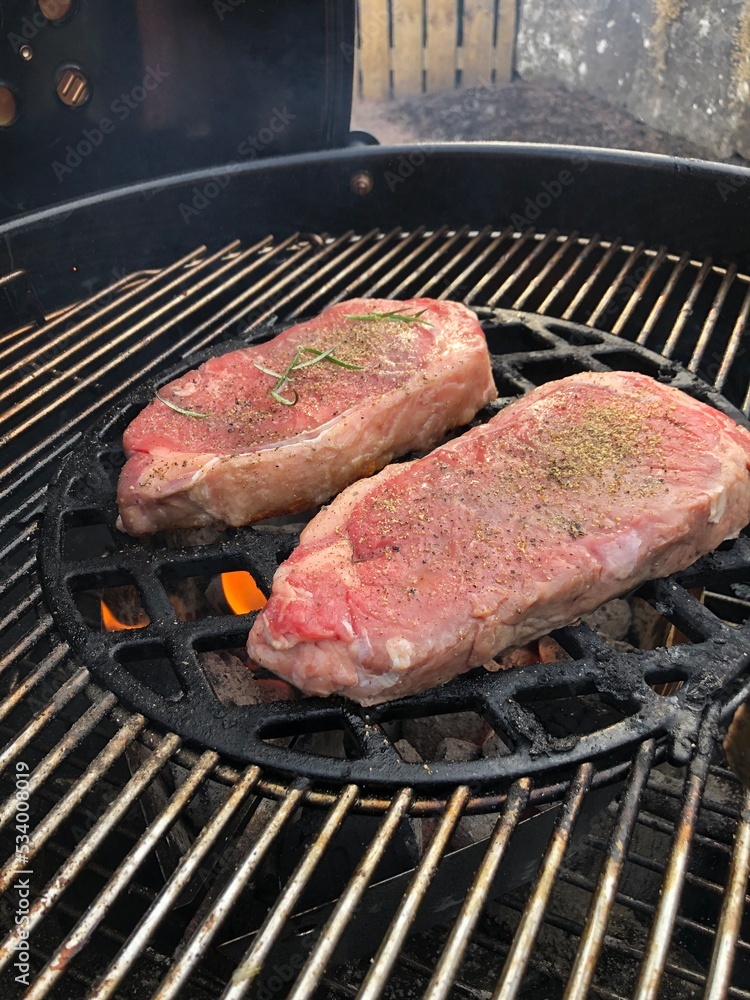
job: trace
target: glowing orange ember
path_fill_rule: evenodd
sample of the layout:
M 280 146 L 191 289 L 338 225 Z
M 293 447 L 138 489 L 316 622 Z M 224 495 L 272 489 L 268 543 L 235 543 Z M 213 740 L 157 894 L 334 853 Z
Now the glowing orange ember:
M 104 601 L 100 601 L 101 611 L 101 617 L 103 629 L 108 632 L 122 630 L 144 628 L 148 623 L 148 621 L 141 622 L 136 624 L 128 624 L 120 621 L 113 613 Z
M 266 604 L 266 598 L 257 586 L 251 574 L 245 571 L 232 571 L 221 574 L 221 580 L 225 598 L 232 611 L 236 614 L 245 614 L 252 611 L 258 610 Z

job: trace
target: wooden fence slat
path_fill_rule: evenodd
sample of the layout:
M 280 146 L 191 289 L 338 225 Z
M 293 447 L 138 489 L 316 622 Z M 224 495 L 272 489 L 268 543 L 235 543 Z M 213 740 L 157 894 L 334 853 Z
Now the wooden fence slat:
M 384 100 L 390 96 L 389 24 L 388 5 L 387 0 L 361 0 L 357 5 L 360 45 L 359 59 L 362 77 L 362 97 L 366 100 Z
M 488 85 L 491 79 L 493 56 L 492 34 L 493 30 L 493 10 L 497 0 L 464 0 L 463 21 L 462 86 Z
M 463 0 L 462 46 L 457 45 L 459 0 L 396 0 L 357 0 L 359 43 L 355 59 L 356 80 L 361 79 L 360 96 L 367 100 L 384 100 L 391 96 L 400 97 L 422 92 L 423 87 L 429 91 L 454 89 L 457 68 L 461 69 L 462 86 L 488 85 L 494 75 L 497 84 L 512 80 L 514 60 L 517 0 Z M 497 40 L 493 46 L 492 27 L 497 10 Z M 422 45 L 426 27 L 426 44 Z M 426 10 L 426 26 L 422 20 Z
M 494 67 L 496 72 L 496 83 L 502 83 L 509 82 L 512 78 L 514 62 L 514 56 L 516 29 L 516 0 L 499 0 L 498 28 Z
M 364 80 L 361 63 L 361 48 L 355 41 L 353 75 L 353 86 L 355 99 L 362 99 L 363 94 Z
M 393 38 L 392 61 L 394 98 L 415 94 L 422 92 L 422 35 L 423 31 L 422 10 L 422 0 L 393 0 Z
M 429 91 L 455 88 L 457 24 L 457 0 L 427 0 L 427 42 L 425 55 L 426 67 L 426 86 Z

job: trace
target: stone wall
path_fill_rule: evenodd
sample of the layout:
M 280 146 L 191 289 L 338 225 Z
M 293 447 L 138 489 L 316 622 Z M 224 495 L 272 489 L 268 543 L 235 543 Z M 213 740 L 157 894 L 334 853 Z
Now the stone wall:
M 541 0 L 519 0 L 519 22 L 515 68 L 524 81 L 562 84 L 572 90 L 585 90 L 623 108 L 652 127 L 690 139 L 715 157 L 726 158 L 736 152 L 750 160 L 750 0 Z

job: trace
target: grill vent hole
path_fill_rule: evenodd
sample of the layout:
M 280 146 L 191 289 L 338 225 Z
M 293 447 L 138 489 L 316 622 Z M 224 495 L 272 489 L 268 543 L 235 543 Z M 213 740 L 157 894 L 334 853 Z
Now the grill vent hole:
M 570 328 L 554 322 L 547 321 L 545 325 L 549 331 L 563 338 L 565 342 L 575 346 L 588 346 L 602 344 L 605 339 L 591 330 L 585 330 L 579 327 L 572 333 Z
M 167 652 L 164 648 L 157 644 L 148 644 L 134 643 L 115 650 L 115 658 L 131 675 L 159 696 L 171 702 L 176 702 L 184 698 L 184 692 Z
M 402 721 L 400 729 L 400 739 L 394 744 L 402 759 L 409 761 L 423 761 L 427 762 L 473 760 L 484 756 L 484 749 L 495 734 L 491 726 L 477 713 L 470 711 L 431 715 L 421 718 L 407 718 Z M 503 756 L 508 753 L 507 742 L 496 737 L 490 749 L 490 756 Z
M 70 517 L 63 532 L 63 557 L 72 561 L 108 556 L 117 551 L 117 546 L 110 530 L 105 523 L 89 523 L 87 512 L 81 511 L 80 516 Z
M 497 365 L 493 362 L 492 367 L 494 380 L 499 398 L 514 399 L 522 395 L 524 390 L 523 386 L 514 381 L 507 373 L 500 371 Z
M 596 732 L 616 723 L 627 717 L 626 712 L 604 700 L 598 692 L 583 695 L 572 692 L 549 698 L 539 698 L 535 692 L 527 699 L 522 692 L 515 699 L 532 712 L 548 734 L 558 740 Z
M 73 578 L 69 585 L 75 603 L 88 627 L 95 632 L 129 632 L 142 629 L 150 624 L 150 618 L 144 607 L 139 591 L 130 577 L 125 572 L 115 572 L 92 575 L 84 575 Z
M 276 744 L 280 741 L 293 740 L 294 749 L 316 756 L 338 759 L 354 758 L 359 756 L 358 747 L 345 731 L 343 722 L 339 725 L 329 721 L 318 729 L 313 729 L 300 735 L 300 724 L 279 722 L 261 731 L 261 738 L 265 743 Z
M 573 357 L 555 357 L 549 359 L 531 360 L 519 366 L 521 373 L 538 387 L 548 382 L 591 370 L 591 366 L 584 364 Z
M 553 342 L 549 339 L 521 324 L 498 325 L 485 328 L 489 350 L 493 355 L 504 355 L 530 351 L 548 350 L 554 346 Z
M 669 371 L 668 363 L 663 361 L 659 363 L 641 355 L 624 351 L 611 351 L 599 353 L 595 357 L 613 370 L 635 372 L 657 378 Z

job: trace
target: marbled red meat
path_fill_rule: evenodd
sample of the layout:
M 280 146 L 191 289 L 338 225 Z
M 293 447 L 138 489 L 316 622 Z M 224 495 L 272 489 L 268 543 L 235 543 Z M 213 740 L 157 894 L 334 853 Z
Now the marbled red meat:
M 215 357 L 160 389 L 160 395 L 170 403 L 200 416 L 182 414 L 155 398 L 130 425 L 123 436 L 127 459 L 117 488 L 121 528 L 136 536 L 167 528 L 246 524 L 273 515 L 300 511 L 325 501 L 359 477 L 370 475 L 407 450 L 425 450 L 437 444 L 448 430 L 467 422 L 496 395 L 485 338 L 474 312 L 457 303 L 424 299 L 402 301 L 357 299 L 336 304 L 314 319 L 290 328 L 269 342 Z M 276 380 L 255 366 L 283 373 L 301 347 L 325 352 L 335 347 L 334 357 L 359 367 L 355 371 L 324 360 L 294 372 L 280 393 L 296 405 L 286 405 L 271 396 Z M 353 317 L 399 312 L 401 319 L 358 319 Z M 300 356 L 309 362 L 316 358 L 310 349 Z
M 424 690 L 488 661 L 502 650 L 528 642 L 596 608 L 642 582 L 680 570 L 743 528 L 750 519 L 750 434 L 725 415 L 646 376 L 632 373 L 585 373 L 539 387 L 483 425 L 414 462 L 395 465 L 347 489 L 304 528 L 299 546 L 277 572 L 270 598 L 249 635 L 249 656 L 310 695 L 340 694 L 366 705 Z

